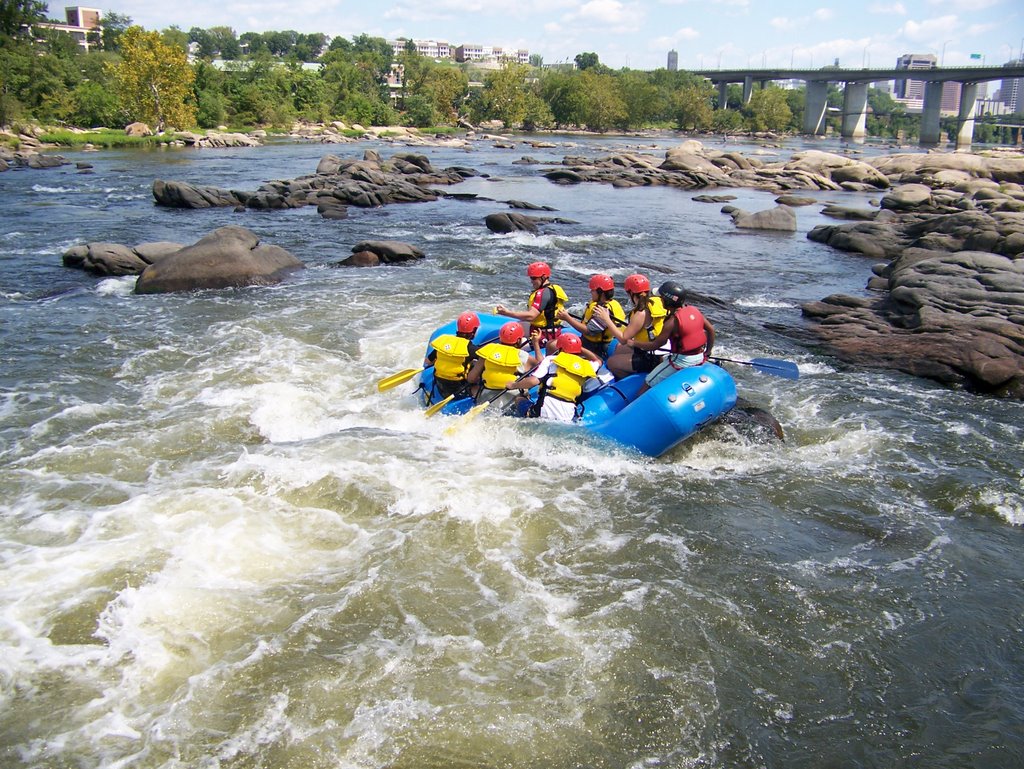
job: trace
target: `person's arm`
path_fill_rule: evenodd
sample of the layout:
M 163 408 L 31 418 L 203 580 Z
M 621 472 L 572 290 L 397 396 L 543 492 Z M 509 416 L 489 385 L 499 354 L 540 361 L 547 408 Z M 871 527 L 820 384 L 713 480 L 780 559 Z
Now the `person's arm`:
M 642 330 L 647 313 L 645 312 L 635 312 L 626 325 L 622 328 L 612 320 L 611 316 L 606 307 L 598 305 L 594 310 L 593 315 L 598 318 L 619 342 L 623 343 L 634 337 Z
M 565 309 L 562 309 L 556 312 L 556 317 L 565 322 L 580 333 L 585 333 L 587 329 L 585 324 L 572 315 Z
M 485 362 L 480 358 L 476 358 L 473 362 L 467 374 L 467 381 L 470 383 L 476 383 L 480 381 Z
M 517 319 L 522 322 L 526 322 L 531 324 L 541 315 L 541 311 L 544 306 L 544 300 L 546 293 L 549 289 L 545 287 L 533 294 L 533 300 L 527 309 L 521 311 L 508 309 L 503 305 L 498 305 L 495 309 L 496 314 Z
M 704 317 L 704 327 L 707 339 L 704 356 L 705 361 L 710 358 L 715 341 L 715 330 L 713 325 Z
M 654 340 L 643 342 L 635 340 L 628 341 L 628 344 L 638 349 L 651 351 L 659 349 L 675 332 L 677 324 L 677 319 L 673 313 L 664 323 L 661 331 Z

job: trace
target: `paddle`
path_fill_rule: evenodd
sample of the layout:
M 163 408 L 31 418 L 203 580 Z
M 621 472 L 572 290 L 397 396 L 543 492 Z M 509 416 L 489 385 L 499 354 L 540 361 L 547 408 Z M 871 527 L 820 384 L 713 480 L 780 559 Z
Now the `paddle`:
M 752 366 L 757 370 L 767 374 L 784 378 L 796 380 L 799 378 L 799 370 L 797 364 L 790 361 L 765 358 L 755 358 L 750 361 L 743 361 L 717 357 L 712 357 L 708 359 L 714 363 L 725 362 Z
M 445 430 L 445 435 L 452 435 L 462 426 L 466 425 L 474 419 L 494 402 L 507 393 L 512 391 L 507 389 L 500 392 L 483 402 L 474 406 L 459 419 Z M 515 383 L 520 383 L 533 374 L 537 367 L 535 365 L 531 370 L 522 375 Z
M 408 381 L 418 374 L 425 370 L 423 367 L 416 369 L 408 369 L 395 373 L 378 381 L 377 386 L 379 392 L 384 392 L 394 388 Z
M 446 397 L 442 400 L 428 407 L 425 411 L 425 416 L 428 418 L 439 412 L 453 400 L 457 397 L 464 397 L 469 387 L 468 383 L 454 393 Z

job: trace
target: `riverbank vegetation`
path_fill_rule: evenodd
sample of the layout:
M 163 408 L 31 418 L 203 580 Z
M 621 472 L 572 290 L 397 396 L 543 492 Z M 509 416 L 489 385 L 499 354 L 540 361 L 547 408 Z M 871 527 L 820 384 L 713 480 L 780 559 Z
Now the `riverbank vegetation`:
M 438 62 L 419 55 L 411 41 L 397 57 L 387 40 L 362 34 L 349 39 L 288 31 L 236 34 L 229 27 L 147 30 L 132 25 L 129 17 L 111 11 L 104 15 L 104 30 L 88 53 L 65 33 L 37 26 L 41 5 L 33 0 L 16 0 L 11 6 L 22 11 L 17 18 L 0 17 L 0 125 L 28 123 L 89 128 L 119 126 L 139 121 L 158 129 L 285 129 L 298 120 L 369 125 L 407 125 L 437 131 L 492 121 L 527 130 L 572 128 L 598 131 L 667 128 L 701 132 L 799 132 L 803 119 L 805 90 L 758 86 L 745 104 L 740 85 L 729 86 L 724 106 L 709 82 L 688 72 L 611 70 L 592 52 L 579 53 L 574 65 L 545 68 L 537 56 L 528 64 L 507 63 L 495 70 L 468 63 Z M 919 116 L 909 114 L 883 90 L 870 89 L 868 135 L 888 140 L 909 141 L 918 138 Z M 975 128 L 976 142 L 1010 142 L 1008 130 L 980 123 Z M 834 86 L 829 96 L 829 128 L 837 132 L 843 94 Z M 137 142 L 138 138 L 104 131 L 96 144 Z M 944 125 L 948 135 L 955 131 L 955 118 Z M 75 143 L 78 134 L 67 134 L 61 143 Z

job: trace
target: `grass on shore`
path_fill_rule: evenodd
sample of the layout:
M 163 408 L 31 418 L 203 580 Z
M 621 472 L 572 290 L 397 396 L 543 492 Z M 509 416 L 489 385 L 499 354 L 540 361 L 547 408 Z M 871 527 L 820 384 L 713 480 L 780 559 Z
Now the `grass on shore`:
M 168 134 L 157 136 L 128 136 L 124 130 L 112 129 L 97 129 L 99 130 L 82 132 L 66 130 L 56 130 L 45 133 L 37 137 L 44 143 L 74 148 L 81 147 L 87 144 L 104 148 L 157 146 L 175 141 L 177 137 L 172 134 Z

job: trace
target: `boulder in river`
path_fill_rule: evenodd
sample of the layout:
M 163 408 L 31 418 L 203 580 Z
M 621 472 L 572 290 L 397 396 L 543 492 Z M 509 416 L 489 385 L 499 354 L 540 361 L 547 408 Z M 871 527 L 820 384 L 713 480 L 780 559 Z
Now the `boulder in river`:
M 251 231 L 238 226 L 226 226 L 213 231 L 195 243 L 161 259 L 145 268 L 136 282 L 135 292 L 139 294 L 161 293 L 258 285 L 271 285 L 279 282 L 289 273 L 304 267 L 303 263 L 283 248 L 263 242 Z

